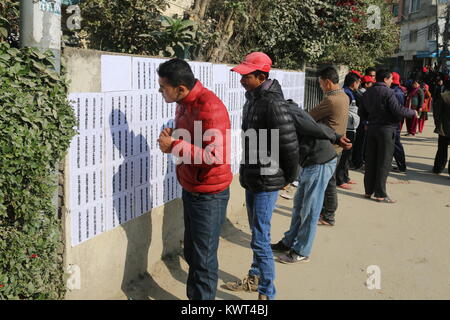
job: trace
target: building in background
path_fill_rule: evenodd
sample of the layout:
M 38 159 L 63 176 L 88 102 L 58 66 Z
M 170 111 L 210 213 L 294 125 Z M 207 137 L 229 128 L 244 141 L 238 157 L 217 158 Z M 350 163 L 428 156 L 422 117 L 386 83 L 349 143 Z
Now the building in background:
M 395 1 L 391 1 L 393 12 L 401 28 L 399 49 L 394 58 L 389 59 L 389 65 L 393 70 L 398 72 L 404 77 L 408 77 L 413 71 L 429 65 L 434 66 L 438 61 L 438 55 L 440 55 L 443 49 L 445 23 L 446 19 L 448 0 L 399 0 Z

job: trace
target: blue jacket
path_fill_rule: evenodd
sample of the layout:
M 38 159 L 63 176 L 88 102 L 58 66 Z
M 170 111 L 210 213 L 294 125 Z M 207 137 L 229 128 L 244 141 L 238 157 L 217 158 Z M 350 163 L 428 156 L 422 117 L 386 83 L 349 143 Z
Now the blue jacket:
M 405 94 L 402 89 L 398 86 L 395 86 L 391 89 L 393 90 L 398 101 L 401 106 L 405 106 L 405 101 L 406 99 Z M 402 119 L 397 125 L 397 130 L 400 130 L 401 126 L 401 122 L 403 122 L 403 117 Z
M 392 88 L 398 101 L 401 106 L 404 106 L 405 104 L 405 95 L 402 89 L 398 86 L 395 86 Z

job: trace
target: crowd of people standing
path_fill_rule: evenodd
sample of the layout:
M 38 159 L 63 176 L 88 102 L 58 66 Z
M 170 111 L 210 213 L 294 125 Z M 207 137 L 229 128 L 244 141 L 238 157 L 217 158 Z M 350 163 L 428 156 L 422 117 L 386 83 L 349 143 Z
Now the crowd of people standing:
M 272 300 L 276 297 L 274 252 L 278 254 L 276 261 L 286 264 L 309 262 L 318 225 L 335 226 L 338 206 L 337 188 L 350 189 L 356 182 L 350 178 L 349 168 L 364 170 L 364 197 L 382 203 L 396 203 L 387 195 L 386 182 L 394 157 L 399 171 L 406 171 L 405 153 L 400 140 L 400 132 L 405 118 L 410 136 L 421 132 L 432 105 L 439 141 L 439 146 L 433 171 L 438 173 L 444 170 L 450 136 L 450 89 L 439 79 L 431 91 L 419 78 L 410 79 L 403 87 L 399 75 L 389 70 L 368 68 L 364 76 L 354 69 L 346 75 L 343 88 L 336 68 L 328 67 L 319 72 L 318 79 L 324 94 L 323 100 L 307 113 L 293 101 L 285 99 L 280 82 L 269 77 L 272 64 L 270 57 L 261 52 L 253 52 L 231 71 L 241 75 L 241 83 L 246 91 L 246 100 L 243 110 L 243 152 L 239 175 L 240 183 L 245 192 L 248 220 L 252 237 L 250 245 L 254 255 L 248 273 L 240 280 L 223 284 L 227 290 L 257 292 L 259 300 Z M 224 222 L 230 195 L 229 189 L 232 179 L 231 167 L 229 161 L 230 149 L 226 131 L 230 129 L 230 120 L 224 103 L 195 78 L 189 65 L 181 59 L 172 59 L 160 65 L 158 70 L 160 91 L 167 103 L 177 102 L 175 129 L 166 128 L 161 132 L 158 141 L 162 152 L 171 154 L 183 161 L 177 163 L 177 177 L 183 188 L 183 203 L 185 230 L 184 255 L 189 266 L 187 285 L 187 297 L 192 300 L 215 299 L 218 279 L 218 261 L 217 252 L 221 227 Z M 271 244 L 271 221 L 280 190 L 296 181 L 297 185 L 290 226 L 280 241 Z M 195 138 L 194 122 L 202 122 L 201 135 L 213 130 L 220 136 L 198 142 Z M 245 134 L 250 131 L 255 133 L 257 140 L 251 141 Z M 185 137 L 185 133 L 194 135 L 194 143 Z M 184 130 L 181 136 L 177 130 Z

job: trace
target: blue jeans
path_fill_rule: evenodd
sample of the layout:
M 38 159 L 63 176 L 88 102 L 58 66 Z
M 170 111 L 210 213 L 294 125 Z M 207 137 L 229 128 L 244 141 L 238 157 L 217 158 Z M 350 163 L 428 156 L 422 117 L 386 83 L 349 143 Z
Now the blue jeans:
M 214 300 L 216 294 L 218 278 L 218 264 L 217 253 L 219 241 L 220 231 L 225 219 L 227 206 L 230 195 L 228 188 L 224 191 L 217 194 L 196 194 L 183 190 L 182 196 L 184 211 L 184 223 L 185 227 L 184 242 L 184 255 L 189 267 L 189 272 L 187 282 L 187 295 L 190 300 Z
M 252 233 L 251 247 L 253 251 L 253 262 L 249 274 L 260 278 L 258 290 L 260 294 L 266 295 L 270 300 L 274 300 L 276 292 L 274 284 L 275 274 L 275 268 L 272 250 L 270 244 L 271 240 L 270 236 L 271 222 L 272 215 L 278 196 L 278 191 L 272 192 L 261 192 L 255 193 L 246 189 L 246 201 L 249 223 Z
M 312 165 L 302 169 L 299 179 L 299 184 L 294 199 L 294 207 L 292 212 L 292 216 L 290 228 L 285 234 L 282 242 L 300 255 L 308 257 L 310 256 L 322 207 L 325 191 L 329 181 L 335 171 L 337 160 L 334 159 L 324 164 Z

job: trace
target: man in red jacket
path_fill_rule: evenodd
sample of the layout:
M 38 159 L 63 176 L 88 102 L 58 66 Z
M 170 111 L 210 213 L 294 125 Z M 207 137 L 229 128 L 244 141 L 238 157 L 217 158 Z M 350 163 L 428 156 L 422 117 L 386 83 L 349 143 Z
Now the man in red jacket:
M 214 93 L 204 87 L 194 76 L 188 63 L 180 59 L 173 59 L 161 64 L 158 70 L 160 91 L 167 103 L 177 102 L 175 125 L 175 130 L 168 128 L 162 131 L 158 140 L 162 152 L 171 153 L 179 159 L 176 170 L 178 180 L 183 188 L 182 201 L 183 199 L 185 232 L 184 239 L 184 255 L 189 267 L 189 273 L 187 283 L 187 295 L 190 300 L 214 300 L 216 293 L 218 278 L 218 267 L 217 252 L 221 227 L 225 219 L 226 211 L 229 198 L 229 186 L 232 180 L 232 175 L 229 157 L 229 138 L 230 122 L 228 113 L 224 104 Z

